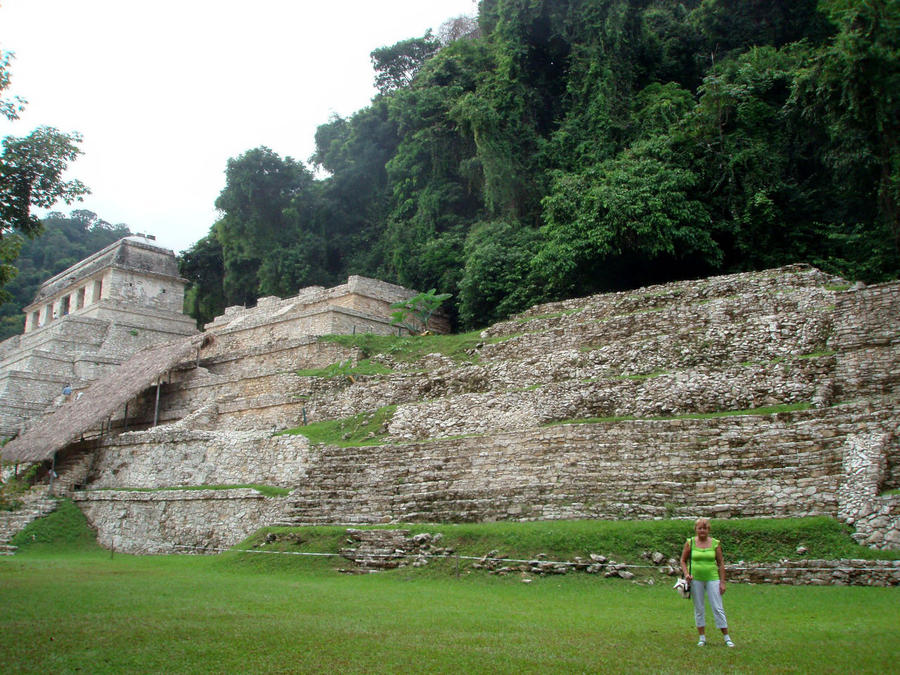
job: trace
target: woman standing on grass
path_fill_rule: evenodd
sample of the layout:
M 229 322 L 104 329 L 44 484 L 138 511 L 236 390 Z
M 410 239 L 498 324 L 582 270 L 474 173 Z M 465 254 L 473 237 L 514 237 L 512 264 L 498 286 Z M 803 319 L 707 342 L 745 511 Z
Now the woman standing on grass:
M 726 591 L 724 559 L 719 541 L 710 537 L 710 524 L 708 518 L 699 518 L 695 523 L 695 536 L 688 539 L 685 543 L 681 558 L 682 573 L 691 585 L 691 596 L 694 604 L 695 622 L 699 635 L 698 646 L 706 646 L 705 627 L 705 596 L 708 595 L 716 626 L 722 631 L 726 646 L 731 647 L 735 646 L 728 633 L 727 622 L 721 597 Z

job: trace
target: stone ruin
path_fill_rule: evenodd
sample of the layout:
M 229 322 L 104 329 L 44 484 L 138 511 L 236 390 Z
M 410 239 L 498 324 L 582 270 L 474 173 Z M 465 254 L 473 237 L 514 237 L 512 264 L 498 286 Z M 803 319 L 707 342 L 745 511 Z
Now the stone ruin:
M 900 548 L 900 443 L 896 417 L 900 372 L 900 283 L 857 287 L 802 264 L 779 269 L 680 282 L 541 305 L 484 330 L 464 363 L 434 353 L 411 364 L 376 355 L 387 374 L 349 377 L 306 375 L 302 371 L 362 358 L 358 349 L 318 339 L 325 332 L 392 332 L 385 308 L 409 290 L 356 276 L 337 289 L 306 289 L 290 300 L 264 299 L 253 309 L 232 308 L 205 328 L 217 338 L 193 363 L 171 373 L 161 390 L 158 426 L 144 429 L 84 441 L 58 454 L 81 459 L 80 489 L 72 494 L 105 546 L 138 554 L 228 548 L 263 526 L 605 518 L 834 516 L 854 526 L 856 540 L 875 548 Z M 273 433 L 308 423 L 372 415 L 387 411 L 382 430 L 364 446 L 312 444 L 304 436 Z M 246 484 L 273 485 L 290 491 L 284 497 L 267 497 Z
M 23 334 L 0 342 L 0 438 L 15 436 L 32 420 L 63 401 L 63 390 L 68 386 L 75 396 L 90 383 L 111 372 L 133 353 L 145 347 L 197 332 L 194 321 L 183 314 L 184 289 L 187 282 L 179 276 L 176 258 L 171 250 L 158 246 L 152 239 L 138 234 L 123 238 L 41 284 L 32 303 L 25 308 L 25 329 Z

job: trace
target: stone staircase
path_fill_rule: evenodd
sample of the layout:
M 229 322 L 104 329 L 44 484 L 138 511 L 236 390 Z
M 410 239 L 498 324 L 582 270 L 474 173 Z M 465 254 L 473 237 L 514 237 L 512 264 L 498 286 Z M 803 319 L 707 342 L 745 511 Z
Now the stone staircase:
M 52 486 L 49 485 L 49 478 L 43 480 L 48 483 L 47 487 L 51 489 L 51 494 L 58 497 L 66 497 L 78 487 L 86 483 L 95 459 L 95 455 L 92 450 L 77 450 L 58 461 L 56 468 L 57 475 L 52 482 Z
M 9 543 L 15 535 L 36 519 L 40 518 L 54 511 L 58 505 L 58 501 L 51 496 L 47 485 L 38 485 L 33 487 L 20 498 L 24 506 L 15 511 L 0 512 L 0 555 L 13 555 L 18 548 Z
M 72 493 L 76 487 L 85 483 L 90 472 L 94 459 L 94 454 L 89 450 L 80 450 L 66 457 L 56 465 L 56 476 L 51 483 L 48 476 L 40 483 L 33 486 L 19 499 L 24 506 L 14 511 L 0 512 L 0 555 L 13 555 L 18 548 L 9 543 L 15 535 L 32 522 L 56 510 L 59 503 L 58 499 Z

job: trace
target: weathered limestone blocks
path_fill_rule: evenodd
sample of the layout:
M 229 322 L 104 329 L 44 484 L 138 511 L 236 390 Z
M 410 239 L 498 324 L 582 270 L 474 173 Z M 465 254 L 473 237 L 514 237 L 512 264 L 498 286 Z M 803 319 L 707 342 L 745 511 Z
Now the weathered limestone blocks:
M 854 523 L 859 541 L 883 548 L 900 547 L 900 497 L 883 493 L 900 485 L 900 446 L 895 413 L 900 383 L 900 284 L 846 290 L 845 282 L 803 265 L 773 271 L 686 282 L 543 305 L 487 330 L 468 365 L 431 354 L 410 365 L 379 357 L 393 371 L 386 375 L 330 378 L 297 376 L 296 369 L 319 368 L 360 355 L 354 350 L 291 332 L 305 321 L 298 302 L 264 298 L 254 310 L 233 309 L 218 323 L 219 341 L 195 370 L 181 374 L 163 388 L 163 420 L 181 420 L 149 433 L 129 434 L 102 444 L 91 485 L 114 487 L 265 483 L 294 489 L 265 525 L 562 519 L 566 518 L 751 517 L 837 515 Z M 385 445 L 350 448 L 308 444 L 302 437 L 270 437 L 271 430 L 368 413 L 387 405 L 397 405 Z M 185 540 L 203 539 L 193 506 L 175 496 L 166 507 L 131 504 L 128 517 L 164 513 L 171 529 L 134 535 Z M 691 420 L 684 415 L 808 403 L 812 410 Z M 324 309 L 346 301 L 334 315 L 350 316 L 366 296 L 337 298 L 312 288 L 302 309 L 311 311 L 318 293 Z M 94 517 L 114 533 L 113 499 L 105 507 L 96 502 Z M 594 417 L 611 421 L 543 427 L 543 423 Z M 221 507 L 208 505 L 205 517 L 215 521 Z M 231 507 L 221 500 L 222 522 L 228 522 Z
M 710 302 L 720 299 L 730 300 L 742 295 L 768 297 L 808 289 L 816 295 L 829 287 L 845 287 L 846 281 L 806 265 L 798 264 L 758 273 L 725 275 L 705 279 L 676 282 L 615 293 L 604 293 L 593 296 L 537 305 L 513 317 L 509 321 L 497 323 L 484 332 L 486 336 L 515 335 L 523 331 L 546 330 L 564 325 L 572 315 L 582 313 L 581 320 L 589 319 L 598 320 L 613 316 L 645 313 L 671 305 L 687 305 Z M 818 308 L 818 297 L 813 295 L 814 301 L 800 300 L 804 309 Z
M 711 419 L 632 420 L 610 423 L 564 425 L 514 433 L 357 448 L 321 446 L 307 473 L 309 480 L 292 494 L 287 523 L 518 520 L 578 518 L 646 518 L 704 513 L 719 517 L 799 516 L 833 514 L 838 510 L 844 446 L 850 433 L 885 433 L 891 426 L 889 411 L 875 412 L 851 406 L 782 414 Z
M 301 289 L 297 296 L 284 299 L 273 297 L 261 298 L 255 308 L 229 307 L 224 314 L 207 325 L 206 329 L 226 338 L 212 354 L 222 353 L 226 350 L 239 350 L 304 335 L 313 335 L 359 333 L 395 334 L 398 329 L 390 324 L 391 304 L 416 296 L 416 291 L 374 279 L 354 275 L 349 277 L 346 284 L 327 289 L 316 287 Z M 445 316 L 434 315 L 428 326 L 436 332 L 447 332 L 450 326 Z
M 153 492 L 118 491 L 88 491 L 75 493 L 73 497 L 97 535 L 99 545 L 118 551 L 136 554 L 149 554 L 214 552 L 218 549 L 231 547 L 260 528 L 277 520 L 285 503 L 283 498 L 266 497 L 254 490 L 244 488 L 228 490 L 169 490 Z
M 399 406 L 389 426 L 391 438 L 410 440 L 456 435 L 530 429 L 549 422 L 593 417 L 660 416 L 752 409 L 767 406 L 813 402 L 829 375 L 831 358 L 820 359 L 802 359 L 780 363 L 739 365 L 717 370 L 695 369 L 643 378 L 608 378 L 584 381 L 597 372 L 583 366 L 576 371 L 582 379 L 550 383 L 519 391 L 460 394 Z M 485 376 L 477 381 L 493 379 Z
M 857 541 L 873 548 L 897 548 L 900 544 L 900 495 L 882 496 L 887 472 L 887 446 L 898 442 L 895 429 L 893 434 L 885 432 L 863 433 L 852 434 L 848 437 L 842 462 L 842 480 L 839 490 L 839 518 L 856 527 L 854 537 Z
M 255 483 L 289 488 L 305 481 L 310 459 L 308 439 L 301 436 L 273 436 L 265 431 L 237 431 L 227 432 L 179 430 L 166 426 L 149 431 L 125 433 L 105 440 L 97 449 L 89 488 L 151 488 L 181 486 L 228 485 Z
M 202 364 L 211 372 L 227 380 L 238 380 L 256 375 L 324 367 L 336 362 L 345 360 L 354 356 L 354 351 L 332 342 L 319 342 L 317 337 L 307 335 L 274 342 L 257 343 L 245 349 L 222 350 L 216 355 L 203 355 Z
M 62 391 L 61 382 L 79 389 L 109 373 L 130 355 L 143 348 L 197 332 L 194 321 L 182 313 L 183 293 L 186 281 L 180 278 L 174 253 L 141 236 L 129 235 L 44 282 L 39 288 L 34 300 L 25 310 L 25 334 L 0 344 L 0 436 L 11 436 L 45 410 Z M 23 374 L 42 377 L 44 386 L 22 389 Z
M 645 374 L 659 370 L 687 368 L 703 363 L 739 363 L 747 361 L 767 362 L 783 357 L 806 355 L 823 350 L 831 333 L 833 292 L 820 289 L 804 289 L 773 296 L 745 295 L 699 303 L 669 305 L 645 312 L 607 316 L 598 320 L 589 319 L 587 310 L 557 319 L 555 328 L 532 333 L 529 324 L 520 326 L 518 333 L 501 342 L 485 344 L 479 353 L 483 361 L 537 358 L 561 349 L 596 350 L 595 365 L 603 364 L 615 374 Z M 482 334 L 487 338 L 495 336 L 492 328 Z
M 745 563 L 728 567 L 728 578 L 732 581 L 744 583 L 841 586 L 846 585 L 879 586 L 900 586 L 900 561 L 852 559 L 827 560 L 811 559 L 801 560 L 783 560 L 776 563 Z
M 900 313 L 900 286 L 895 281 L 890 283 L 867 286 L 857 285 L 851 290 L 837 294 L 835 300 L 835 331 L 830 343 L 834 349 L 849 350 L 868 347 L 874 345 L 889 345 L 897 343 L 897 318 Z

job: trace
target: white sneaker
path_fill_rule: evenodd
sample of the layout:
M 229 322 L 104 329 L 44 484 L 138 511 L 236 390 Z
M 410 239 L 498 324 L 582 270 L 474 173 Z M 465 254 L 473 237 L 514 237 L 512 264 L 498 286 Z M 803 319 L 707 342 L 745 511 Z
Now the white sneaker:
M 706 641 L 704 640 L 699 640 L 697 644 L 698 647 L 702 647 L 706 645 Z
M 725 645 L 728 647 L 734 647 L 735 645 L 733 641 L 729 638 L 725 639 Z

